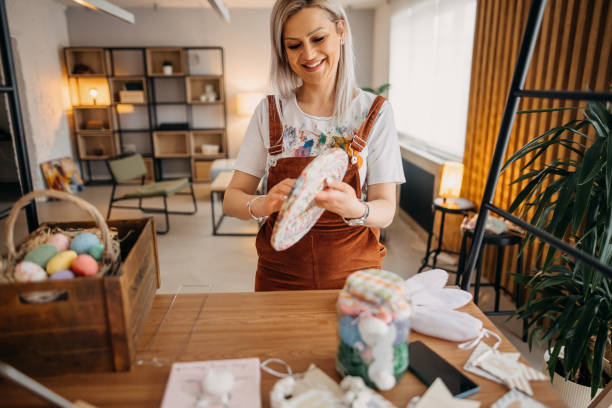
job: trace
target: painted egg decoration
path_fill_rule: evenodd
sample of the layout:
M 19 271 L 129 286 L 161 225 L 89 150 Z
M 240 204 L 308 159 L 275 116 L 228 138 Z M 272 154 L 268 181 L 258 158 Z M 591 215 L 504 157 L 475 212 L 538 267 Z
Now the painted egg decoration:
M 14 274 L 15 279 L 19 282 L 31 282 L 42 281 L 47 279 L 47 274 L 38 264 L 31 262 L 27 261 L 23 261 L 17 265 L 15 269 Z
M 87 254 L 91 247 L 95 245 L 100 243 L 98 237 L 92 233 L 86 232 L 78 235 L 73 239 L 70 245 L 70 249 L 74 251 L 78 254 Z
M 76 275 L 81 276 L 94 276 L 98 273 L 99 267 L 97 262 L 91 255 L 87 254 L 81 254 L 76 257 L 72 263 L 72 269 Z
M 70 240 L 66 235 L 59 233 L 57 233 L 52 235 L 47 239 L 47 243 L 55 245 L 57 248 L 58 252 L 67 251 L 70 247 Z
M 77 252 L 70 250 L 64 251 L 58 254 L 49 261 L 46 268 L 48 273 L 51 275 L 59 271 L 66 269 L 70 269 L 72 263 L 77 256 Z
M 52 258 L 58 254 L 58 250 L 56 246 L 51 244 L 46 243 L 38 246 L 32 250 L 25 256 L 24 261 L 32 262 L 36 264 L 42 268 L 45 268 L 47 264 Z
M 66 269 L 57 272 L 50 276 L 50 280 L 67 280 L 74 279 L 75 275 L 73 271 Z
M 103 243 L 99 243 L 95 245 L 94 245 L 89 249 L 88 253 L 97 261 L 99 261 L 102 257 L 103 252 L 105 247 Z

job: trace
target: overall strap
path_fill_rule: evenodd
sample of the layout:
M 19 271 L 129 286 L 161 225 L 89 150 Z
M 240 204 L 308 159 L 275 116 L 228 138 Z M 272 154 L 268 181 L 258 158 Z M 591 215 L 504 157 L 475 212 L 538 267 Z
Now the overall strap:
M 276 107 L 275 96 L 273 95 L 268 95 L 267 98 L 268 102 L 269 122 L 269 146 L 268 151 L 270 155 L 277 155 L 282 153 L 283 143 L 283 127 Z
M 360 152 L 366 147 L 367 142 L 371 129 L 373 126 L 380 110 L 383 104 L 387 100 L 381 95 L 377 96 L 372 105 L 369 112 L 357 133 L 353 137 L 350 147 L 355 151 Z

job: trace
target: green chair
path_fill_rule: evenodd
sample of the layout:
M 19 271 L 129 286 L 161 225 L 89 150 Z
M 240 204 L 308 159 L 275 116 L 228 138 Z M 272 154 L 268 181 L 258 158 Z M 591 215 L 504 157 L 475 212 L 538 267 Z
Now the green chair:
M 113 180 L 113 184 L 107 216 L 109 220 L 112 208 L 137 209 L 147 213 L 163 213 L 165 216 L 165 222 L 166 226 L 164 230 L 158 230 L 157 234 L 166 234 L 169 230 L 169 214 L 194 215 L 197 211 L 197 205 L 193 188 L 191 183 L 188 178 L 183 178 L 149 183 L 145 184 L 146 167 L 143 159 L 140 154 L 132 154 L 124 156 L 119 156 L 115 158 L 106 160 L 106 163 Z M 194 209 L 193 211 L 168 211 L 167 198 L 175 194 L 178 195 L 191 195 Z M 128 181 L 141 178 L 141 185 L 137 188 L 131 190 L 126 193 L 119 196 L 114 196 L 118 186 Z M 154 197 L 163 197 L 164 208 L 158 208 L 142 207 L 142 201 L 145 198 L 151 198 Z M 138 206 L 115 205 L 116 202 L 129 199 L 139 199 Z M 180 192 L 188 186 L 191 192 Z

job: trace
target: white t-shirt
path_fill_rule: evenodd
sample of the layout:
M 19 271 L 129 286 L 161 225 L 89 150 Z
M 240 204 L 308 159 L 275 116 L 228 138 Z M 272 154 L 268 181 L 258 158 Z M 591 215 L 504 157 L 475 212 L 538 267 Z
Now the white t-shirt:
M 263 99 L 258 105 L 248 127 L 235 164 L 235 169 L 260 178 L 264 176 L 277 158 L 308 156 L 316 156 L 330 148 L 337 147 L 347 149 L 353 136 L 362 125 L 377 95 L 360 90 L 358 96 L 353 99 L 348 117 L 352 120 L 341 126 L 334 126 L 332 117 L 318 117 L 304 113 L 300 108 L 294 94 L 288 99 L 281 99 L 282 109 L 281 120 L 283 127 L 283 153 L 273 156 L 268 155 L 269 142 L 269 120 L 267 98 Z M 361 158 L 359 171 L 362 189 L 366 190 L 368 185 L 383 183 L 405 183 L 398 140 L 392 109 L 389 102 L 385 101 L 381 108 L 369 135 L 366 147 L 359 154 Z

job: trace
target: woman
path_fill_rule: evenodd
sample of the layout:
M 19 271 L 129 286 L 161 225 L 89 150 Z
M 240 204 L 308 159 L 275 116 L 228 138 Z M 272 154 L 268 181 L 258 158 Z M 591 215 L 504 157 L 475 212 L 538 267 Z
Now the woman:
M 356 88 L 350 27 L 344 11 L 334 0 L 277 0 L 271 18 L 272 59 L 271 80 L 280 95 L 267 97 L 258 106 L 248 128 L 237 160 L 234 175 L 224 197 L 224 211 L 229 215 L 244 219 L 254 218 L 261 221 L 267 217 L 257 236 L 256 246 L 259 257 L 255 285 L 255 291 L 341 288 L 346 277 L 353 271 L 369 268 L 380 268 L 386 250 L 379 242 L 379 229 L 391 223 L 395 212 L 396 184 L 404 182 L 401 160 L 391 107 L 386 100 Z M 326 210 L 315 226 L 298 242 L 287 250 L 278 252 L 271 247 L 270 240 L 277 214 L 301 171 L 320 153 L 337 146 L 346 150 L 351 159 L 343 181 L 326 180 L 326 188 L 315 197 L 316 204 Z M 255 195 L 260 179 L 267 174 L 266 195 Z

